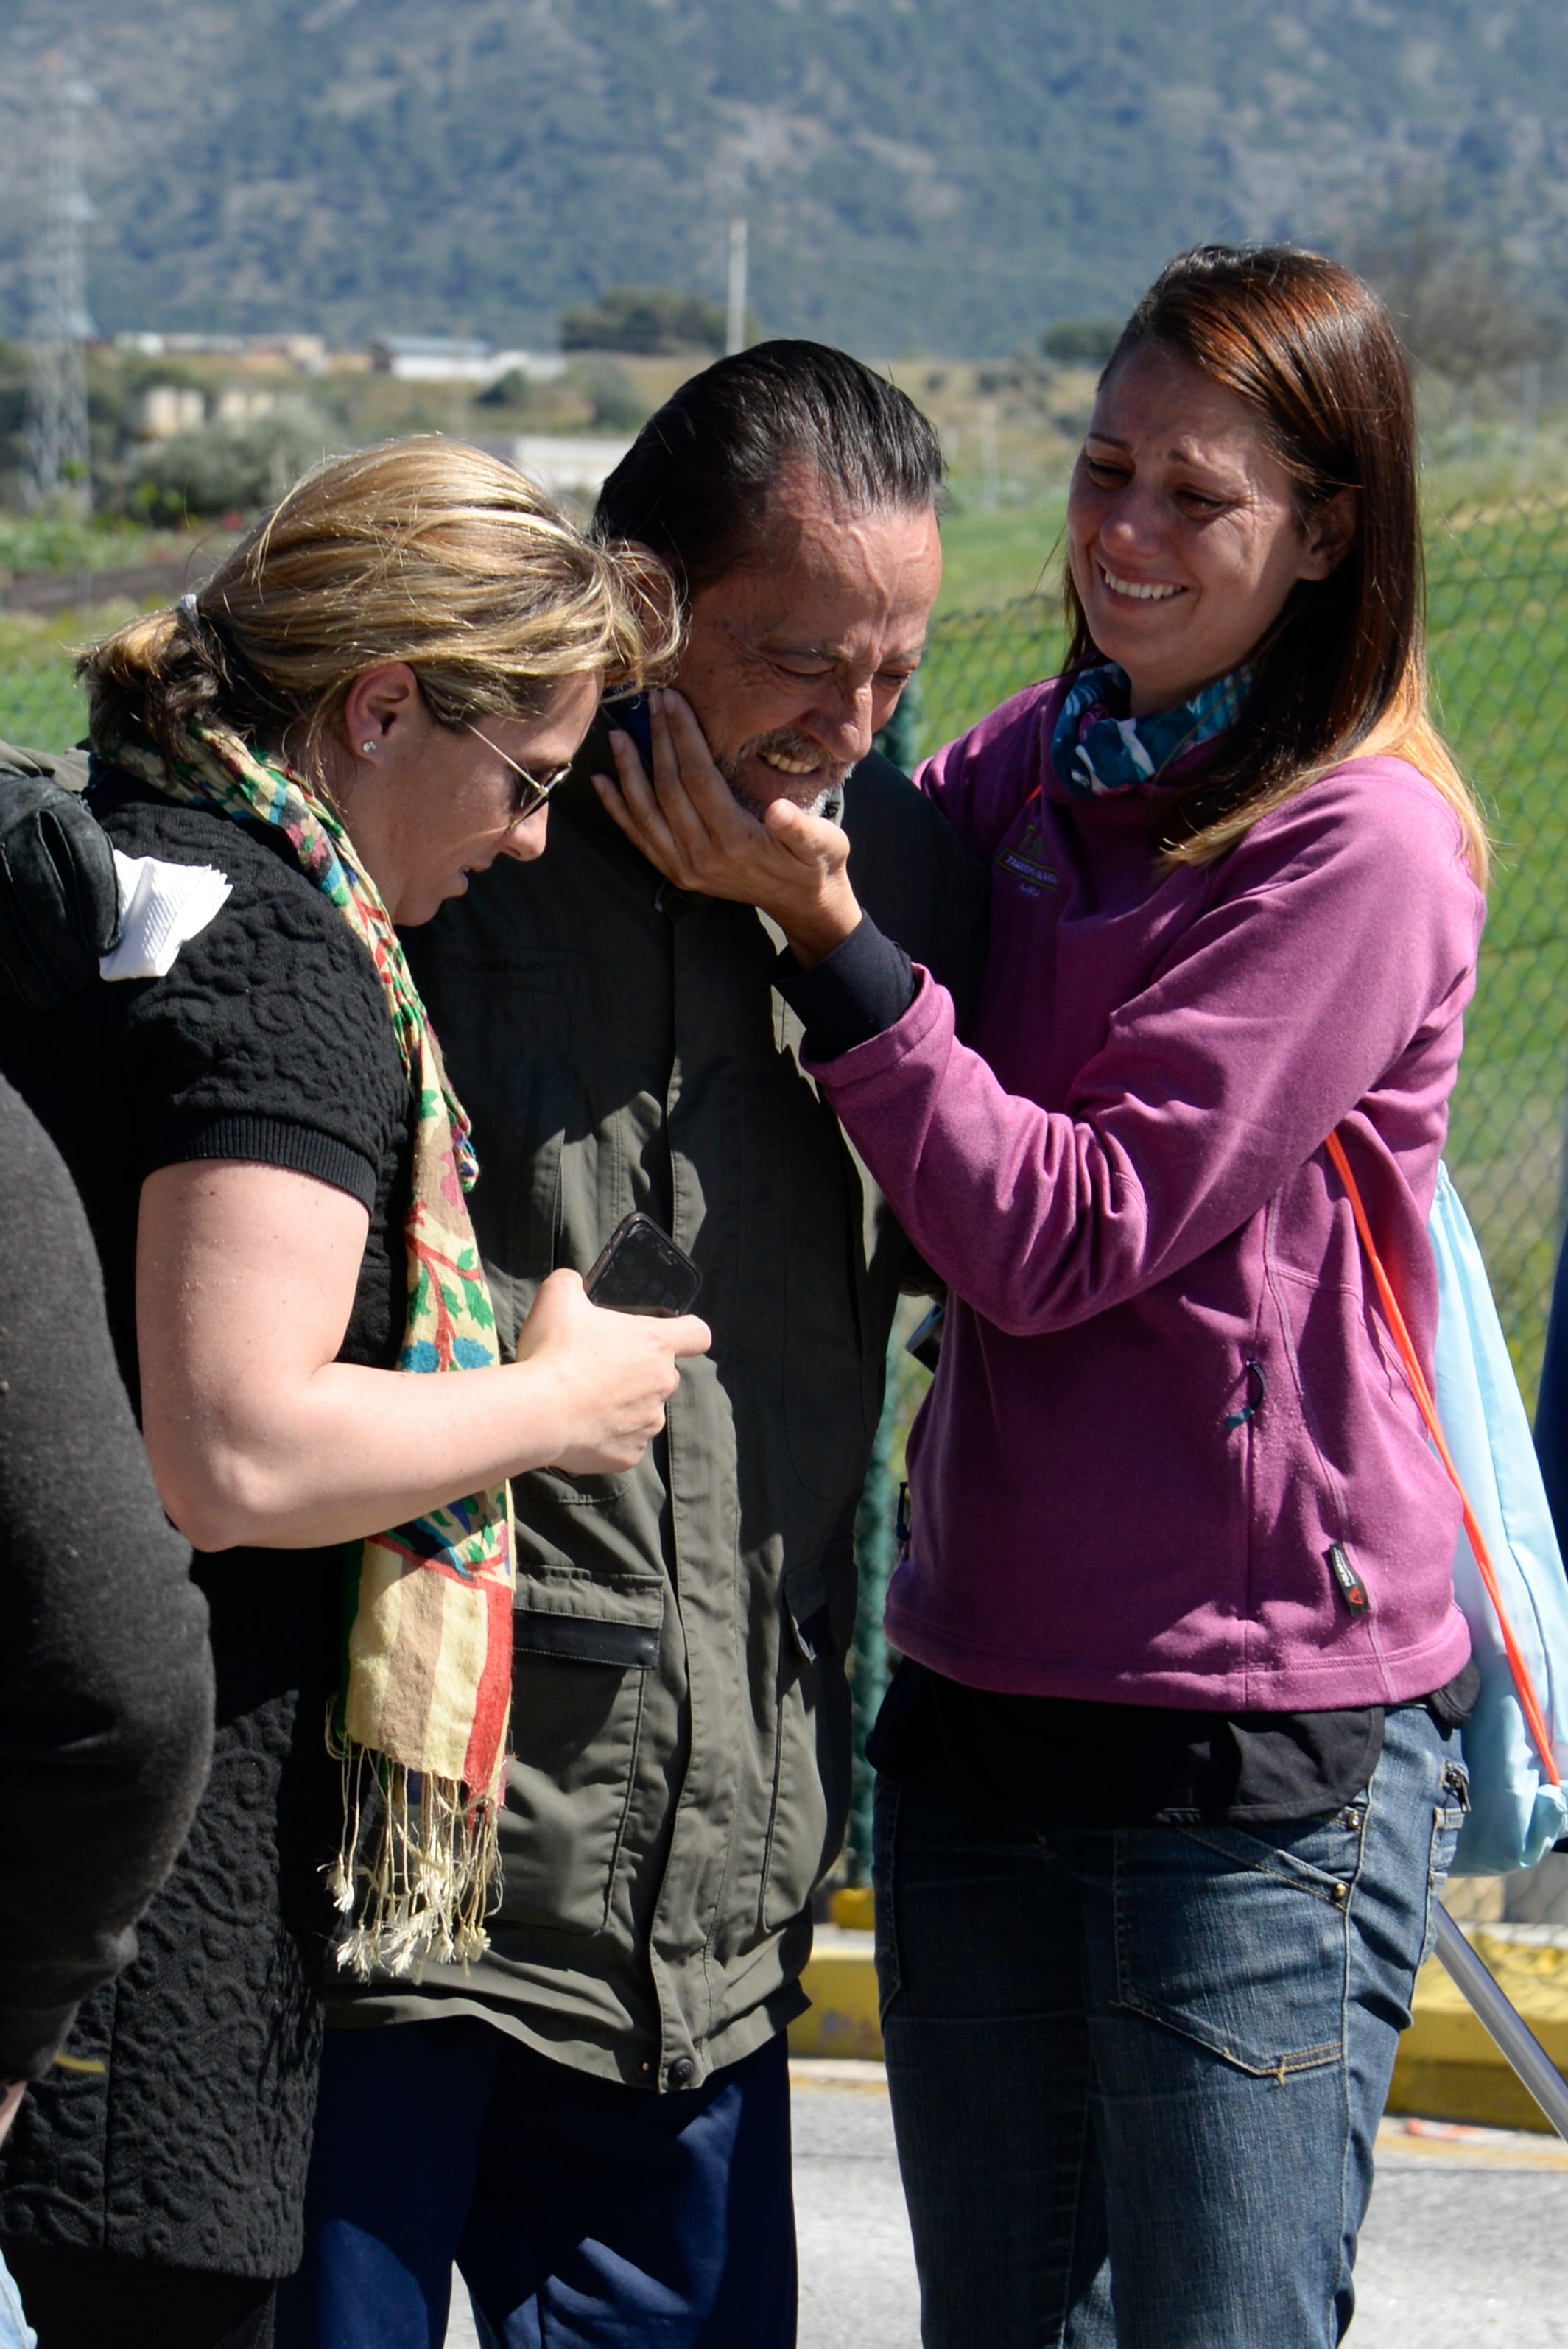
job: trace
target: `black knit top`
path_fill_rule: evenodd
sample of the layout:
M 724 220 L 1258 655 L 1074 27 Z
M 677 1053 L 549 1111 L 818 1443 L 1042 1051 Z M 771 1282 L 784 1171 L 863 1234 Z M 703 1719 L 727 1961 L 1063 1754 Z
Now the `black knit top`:
M 232 1550 L 194 1561 L 210 1608 L 218 1692 L 213 1773 L 184 1851 L 140 1926 L 140 1953 L 124 1977 L 84 2003 L 67 2053 L 103 2060 L 105 2075 L 56 2073 L 31 2096 L 0 2156 L 0 2238 L 92 2249 L 250 2277 L 281 2276 L 297 2264 L 318 2046 L 325 1899 L 320 1871 L 336 1849 L 341 1804 L 323 1737 L 343 1602 L 343 1550 Z M 122 853 L 221 867 L 233 886 L 229 901 L 161 980 L 98 985 L 55 1013 L 0 1010 L 0 1065 L 49 1131 L 76 1178 L 102 1258 L 110 1325 L 128 1386 L 137 1395 L 133 1249 L 141 1180 L 160 1166 L 202 1158 L 252 1160 L 307 1174 L 350 1193 L 368 1207 L 371 1225 L 341 1361 L 390 1369 L 402 1337 L 406 1288 L 402 1233 L 409 1185 L 412 1108 L 386 1003 L 370 960 L 340 915 L 294 864 L 279 834 L 160 801 L 130 780 L 111 775 L 94 789 L 95 812 Z

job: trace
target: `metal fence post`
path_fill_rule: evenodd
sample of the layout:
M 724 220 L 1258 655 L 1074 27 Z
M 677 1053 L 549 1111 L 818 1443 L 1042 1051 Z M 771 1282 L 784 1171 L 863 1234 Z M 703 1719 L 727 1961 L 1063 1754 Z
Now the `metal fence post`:
M 1436 1910 L 1436 1954 L 1522 2082 L 1560 2136 L 1568 2138 L 1568 2085 L 1454 1920 L 1439 1906 Z

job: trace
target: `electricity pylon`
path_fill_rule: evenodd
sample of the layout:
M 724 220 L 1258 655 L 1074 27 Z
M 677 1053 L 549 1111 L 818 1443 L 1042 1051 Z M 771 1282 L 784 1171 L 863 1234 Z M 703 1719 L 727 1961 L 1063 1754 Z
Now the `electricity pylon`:
M 93 331 L 86 303 L 85 229 L 91 213 L 83 180 L 81 117 L 95 93 L 57 58 L 47 59 L 43 107 L 45 143 L 42 213 L 35 251 L 29 388 L 26 429 L 26 473 L 30 503 L 67 503 L 85 514 L 90 508 L 90 460 L 84 344 Z

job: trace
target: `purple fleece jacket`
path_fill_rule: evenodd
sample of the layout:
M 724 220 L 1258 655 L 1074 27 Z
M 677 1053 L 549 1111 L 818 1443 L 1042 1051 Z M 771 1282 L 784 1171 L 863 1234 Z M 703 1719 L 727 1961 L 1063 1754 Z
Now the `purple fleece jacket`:
M 1154 786 L 1085 800 L 1063 792 L 1047 755 L 1059 686 L 1020 694 L 925 766 L 918 779 L 993 874 L 990 962 L 969 1049 L 956 1040 L 950 999 L 926 974 L 897 1024 L 813 1071 L 921 1252 L 952 1291 L 939 1371 L 910 1441 L 912 1535 L 891 1587 L 886 1629 L 893 1646 L 954 1679 L 996 1691 L 1224 1710 L 1306 1711 L 1408 1700 L 1440 1687 L 1464 1665 L 1469 1640 L 1449 1581 L 1460 1511 L 1374 1305 L 1348 1205 L 1321 1146 L 1338 1125 L 1429 1375 L 1437 1310 L 1426 1229 L 1484 912 L 1453 812 L 1418 771 L 1395 759 L 1352 760 L 1301 792 L 1213 865 L 1161 873 L 1151 853 L 1164 795 Z M 1330 1547 L 1342 1546 L 1371 1602 L 1353 1612 L 1330 1568 Z

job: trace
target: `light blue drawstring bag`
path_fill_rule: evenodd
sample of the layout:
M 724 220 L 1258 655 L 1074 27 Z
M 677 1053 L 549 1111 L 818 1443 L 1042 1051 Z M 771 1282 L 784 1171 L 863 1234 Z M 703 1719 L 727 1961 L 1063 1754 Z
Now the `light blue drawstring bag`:
M 1554 1745 L 1557 1766 L 1568 1775 L 1568 1585 L 1526 1414 L 1478 1244 L 1447 1169 L 1440 1166 L 1429 1230 L 1436 1261 L 1439 1299 L 1434 1397 L 1443 1434 L 1491 1561 L 1503 1609 Z M 1568 1830 L 1568 1795 L 1544 1778 L 1496 1615 L 1466 1532 L 1461 1526 L 1452 1568 L 1456 1599 L 1467 1619 L 1482 1682 L 1479 1702 L 1462 1733 L 1462 1751 L 1470 1779 L 1470 1806 L 1452 1866 L 1455 1875 L 1494 1875 L 1533 1866 Z

